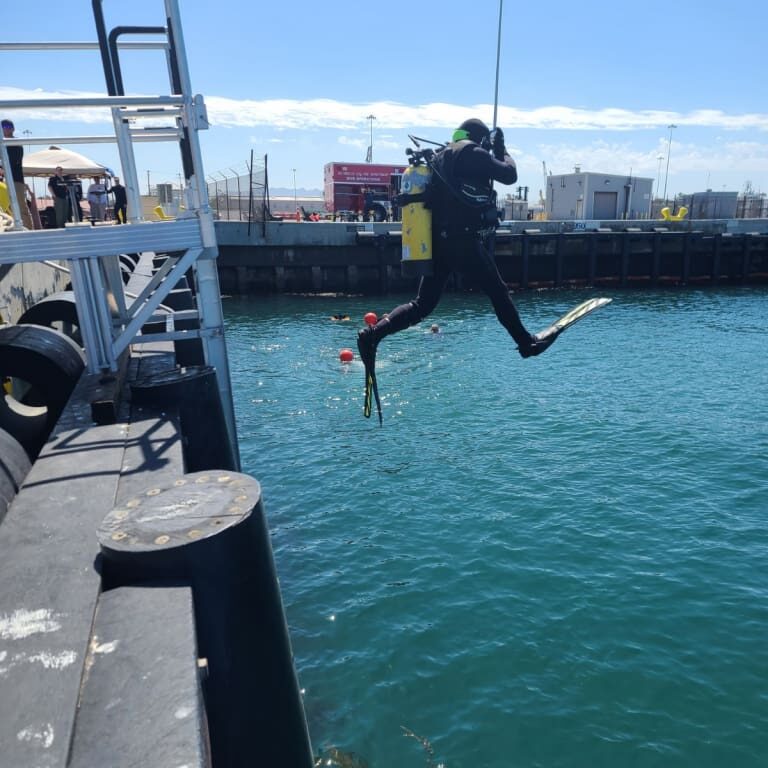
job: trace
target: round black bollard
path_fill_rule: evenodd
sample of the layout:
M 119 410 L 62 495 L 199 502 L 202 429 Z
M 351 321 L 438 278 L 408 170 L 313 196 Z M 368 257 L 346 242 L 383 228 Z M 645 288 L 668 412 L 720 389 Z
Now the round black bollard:
M 192 292 L 187 288 L 173 288 L 168 294 L 162 303 L 168 307 L 175 310 L 186 310 L 194 308 L 194 302 Z
M 275 568 L 259 483 L 248 475 L 216 470 L 183 475 L 161 487 L 150 488 L 109 513 L 97 533 L 104 561 L 102 574 L 108 588 L 142 582 L 189 584 L 192 588 L 199 653 L 208 661 L 208 674 L 204 687 L 213 765 L 228 768 L 249 768 L 255 764 L 293 768 L 311 768 L 313 759 Z
M 131 384 L 132 401 L 136 403 L 152 405 L 163 408 L 178 407 L 182 433 L 185 438 L 185 468 L 191 472 L 214 468 L 237 470 L 236 452 L 229 439 L 214 367 L 206 366 L 189 366 L 157 373 L 137 380 Z
M 199 338 L 192 338 L 188 339 L 180 339 L 173 342 L 177 365 L 182 366 L 197 366 L 205 364 L 205 355 L 202 340 Z M 189 318 L 187 319 L 175 320 L 175 329 L 181 331 L 198 329 L 200 325 L 199 320 L 195 318 Z

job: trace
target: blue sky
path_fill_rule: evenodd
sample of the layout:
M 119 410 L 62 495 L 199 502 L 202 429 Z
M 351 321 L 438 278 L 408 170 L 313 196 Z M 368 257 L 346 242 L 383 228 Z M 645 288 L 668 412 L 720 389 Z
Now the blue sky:
M 504 0 L 497 118 L 532 199 L 543 186 L 543 162 L 553 174 L 581 170 L 659 178 L 659 192 L 696 192 L 706 189 L 741 191 L 748 180 L 756 191 L 768 192 L 768 105 L 766 99 L 764 47 L 768 16 L 766 0 L 744 0 L 736 5 L 708 0 L 695 3 L 649 0 L 634 4 L 596 0 L 538 3 Z M 492 122 L 499 0 L 460 4 L 422 0 L 418 2 L 266 2 L 181 0 L 180 4 L 193 90 L 204 95 L 212 128 L 201 135 L 206 175 L 243 170 L 251 153 L 268 156 L 270 186 L 293 189 L 294 178 L 299 189 L 321 189 L 325 162 L 363 162 L 373 126 L 373 162 L 404 163 L 408 133 L 443 141 L 466 116 Z M 0 100 L 67 92 L 104 93 L 103 76 L 97 52 L 0 52 Z M 1 41 L 96 40 L 90 1 L 66 3 L 41 0 L 32 4 L 12 3 L 3 13 Z M 110 133 L 110 116 L 89 115 L 87 124 L 75 123 L 69 114 L 15 112 L 16 135 L 51 136 Z M 167 93 L 165 65 L 159 52 L 124 53 L 126 90 L 130 94 Z M 103 1 L 108 25 L 163 25 L 164 12 L 161 0 Z M 142 144 L 136 149 L 140 180 L 178 183 L 177 154 L 166 145 Z M 119 171 L 117 153 L 111 144 L 71 147 Z M 46 19 L 45 31 L 37 31 L 37 19 Z

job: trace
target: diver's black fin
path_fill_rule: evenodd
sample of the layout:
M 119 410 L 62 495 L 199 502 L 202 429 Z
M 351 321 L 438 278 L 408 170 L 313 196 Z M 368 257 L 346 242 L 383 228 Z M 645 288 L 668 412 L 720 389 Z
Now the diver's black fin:
M 371 399 L 372 394 L 376 404 L 378 417 L 380 425 L 383 425 L 383 418 L 375 371 L 371 372 L 366 372 L 366 385 L 364 407 L 364 417 L 370 418 L 372 408 Z
M 542 353 L 556 340 L 558 336 L 577 322 L 593 312 L 611 303 L 612 299 L 601 297 L 590 299 L 578 305 L 567 312 L 546 328 L 534 334 L 532 344 L 526 348 L 519 348 L 523 357 L 535 356 Z
M 372 402 L 375 400 L 380 425 L 383 425 L 383 418 L 375 370 L 376 345 L 373 339 L 368 337 L 369 331 L 361 331 L 358 335 L 357 343 L 360 356 L 364 365 L 365 379 L 364 416 L 370 418 L 372 410 Z
M 582 319 L 594 311 L 603 307 L 610 303 L 613 299 L 603 297 L 601 298 L 592 298 L 578 305 L 564 314 L 550 326 L 536 335 L 545 337 L 554 333 L 558 335 L 569 328 L 578 321 Z
M 364 408 L 364 418 L 370 418 L 372 407 L 372 395 L 373 393 L 372 380 L 368 373 L 367 368 L 365 371 L 365 385 Z

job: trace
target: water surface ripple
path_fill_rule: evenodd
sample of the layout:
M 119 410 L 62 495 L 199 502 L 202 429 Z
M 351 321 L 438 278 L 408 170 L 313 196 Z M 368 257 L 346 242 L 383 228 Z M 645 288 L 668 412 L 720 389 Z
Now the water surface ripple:
M 767 292 L 759 288 L 616 294 L 612 305 L 574 327 L 544 356 L 523 362 L 482 297 L 448 295 L 431 319 L 444 329 L 438 337 L 428 333 L 428 322 L 388 339 L 380 346 L 378 371 L 384 404 L 384 427 L 362 417 L 362 367 L 338 362 L 340 348 L 355 348 L 355 334 L 365 311 L 388 311 L 396 299 L 278 297 L 226 302 L 228 340 L 244 469 L 261 481 L 315 751 L 334 746 L 363 757 L 371 768 L 425 766 L 429 756 L 400 726 L 426 739 L 445 768 L 567 767 L 762 768 L 768 764 L 768 431 Z M 542 327 L 587 295 L 563 290 L 518 297 L 522 317 L 533 328 Z M 348 313 L 355 322 L 331 322 L 334 313 Z

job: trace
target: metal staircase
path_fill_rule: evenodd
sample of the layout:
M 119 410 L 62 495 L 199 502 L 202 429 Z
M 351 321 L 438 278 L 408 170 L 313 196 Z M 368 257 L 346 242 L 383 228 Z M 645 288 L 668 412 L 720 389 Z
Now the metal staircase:
M 39 262 L 61 269 L 60 261 L 68 264 L 90 374 L 118 370 L 118 360 L 131 346 L 190 337 L 201 339 L 206 364 L 215 368 L 229 436 L 238 457 L 235 423 L 216 260 L 218 252 L 197 131 L 208 128 L 205 105 L 201 96 L 192 94 L 177 0 L 164 0 L 166 27 L 121 26 L 106 30 L 101 0 L 91 0 L 98 42 L 0 43 L 0 55 L 3 50 L 100 50 L 107 90 L 104 97 L 33 99 L 0 102 L 1 114 L 12 116 L 14 110 L 30 111 L 57 108 L 75 109 L 110 108 L 115 132 L 107 136 L 42 137 L 0 140 L 0 158 L 8 169 L 7 144 L 42 145 L 116 142 L 128 199 L 129 222 L 123 226 L 77 224 L 54 230 L 31 231 L 23 230 L 13 184 L 7 185 L 14 213 L 14 225 L 0 234 L 0 265 Z M 175 221 L 143 221 L 133 145 L 136 141 L 160 141 L 176 144 L 185 181 L 185 210 Z M 119 54 L 121 49 L 165 50 L 171 95 L 125 96 Z M 143 253 L 167 254 L 167 258 L 139 296 L 125 293 L 118 258 L 121 253 Z M 146 333 L 141 330 L 154 317 L 171 290 L 191 271 L 197 308 L 162 316 L 167 322 L 163 333 Z M 197 319 L 195 330 L 176 330 L 173 320 L 191 318 Z M 130 42 L 122 37 L 139 35 L 144 39 Z

